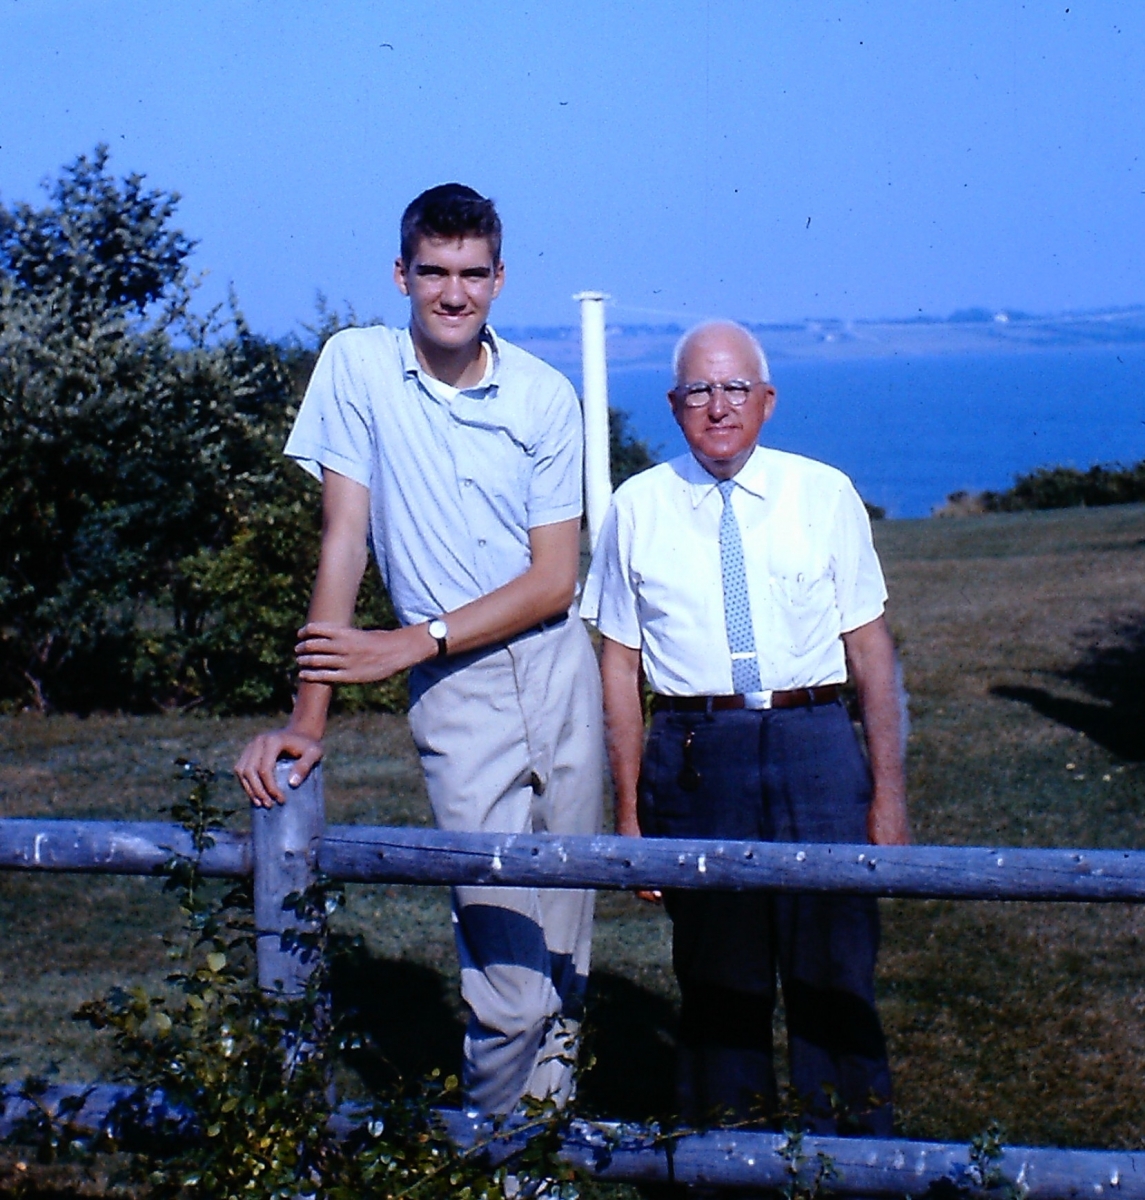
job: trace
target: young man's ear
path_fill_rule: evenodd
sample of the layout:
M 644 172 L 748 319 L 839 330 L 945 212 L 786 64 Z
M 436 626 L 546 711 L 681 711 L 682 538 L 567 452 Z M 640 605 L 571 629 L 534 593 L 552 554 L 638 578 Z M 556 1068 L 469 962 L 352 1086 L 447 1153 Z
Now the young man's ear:
M 394 281 L 400 292 L 405 296 L 409 296 L 409 288 L 405 265 L 400 256 L 395 259 L 394 268 Z
M 504 261 L 502 260 L 496 264 L 494 271 L 494 278 L 492 298 L 496 299 L 500 292 L 504 284 L 505 274 L 505 268 Z

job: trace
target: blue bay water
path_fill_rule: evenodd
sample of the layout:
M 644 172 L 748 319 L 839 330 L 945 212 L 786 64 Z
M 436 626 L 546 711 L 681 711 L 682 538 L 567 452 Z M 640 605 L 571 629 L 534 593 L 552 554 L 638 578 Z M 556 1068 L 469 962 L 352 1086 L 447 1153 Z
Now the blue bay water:
M 1145 347 L 1123 346 L 1113 349 L 1067 349 L 1027 353 L 831 361 L 781 360 L 771 364 L 780 401 L 760 440 L 767 444 L 833 463 L 852 477 L 865 499 L 885 507 L 891 517 L 923 517 L 955 490 L 1001 490 L 1011 485 L 1015 475 L 1048 464 L 1085 468 L 1096 462 L 1132 463 L 1145 458 Z M 609 371 L 610 404 L 629 413 L 633 430 L 666 458 L 686 449 L 664 395 L 671 382 L 668 370 L 625 368 Z

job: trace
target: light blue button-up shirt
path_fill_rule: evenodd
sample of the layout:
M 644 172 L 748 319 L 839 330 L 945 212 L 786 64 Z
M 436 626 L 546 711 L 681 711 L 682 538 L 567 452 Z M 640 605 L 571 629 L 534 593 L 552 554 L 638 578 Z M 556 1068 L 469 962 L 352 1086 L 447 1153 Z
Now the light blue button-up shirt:
M 370 489 L 371 535 L 376 559 L 400 620 L 410 625 L 458 608 L 521 575 L 530 565 L 529 529 L 579 517 L 582 510 L 582 417 L 572 385 L 554 368 L 486 330 L 492 365 L 479 385 L 453 392 L 423 374 L 408 331 L 379 326 L 344 330 L 330 339 L 321 353 L 284 452 L 317 477 L 327 468 Z

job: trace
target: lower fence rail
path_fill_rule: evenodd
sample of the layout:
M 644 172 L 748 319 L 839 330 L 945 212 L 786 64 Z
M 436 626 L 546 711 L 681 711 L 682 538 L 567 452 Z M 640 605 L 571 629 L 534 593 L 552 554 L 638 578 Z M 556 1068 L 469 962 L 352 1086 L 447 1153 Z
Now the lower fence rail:
M 985 1181 L 966 1144 L 805 1135 L 793 1144 L 787 1134 L 719 1129 L 701 1132 L 672 1133 L 633 1124 L 573 1119 L 561 1140 L 560 1158 L 600 1180 L 734 1188 L 781 1189 L 796 1176 L 810 1182 L 826 1162 L 834 1171 L 820 1180 L 821 1192 L 891 1197 L 946 1193 L 970 1196 L 1007 1182 L 1031 1200 L 1077 1200 L 1110 1197 L 1145 1200 L 1145 1152 L 1080 1150 L 1009 1146 L 990 1165 L 995 1178 Z M 57 1114 L 61 1100 L 83 1096 L 84 1104 L 68 1118 L 77 1129 L 97 1131 L 114 1107 L 134 1094 L 131 1088 L 114 1085 L 61 1085 L 50 1088 L 36 1099 L 48 1114 Z M 436 1115 L 455 1144 L 469 1148 L 494 1133 L 490 1121 L 460 1110 L 438 1110 Z M 33 1104 L 12 1089 L 0 1094 L 0 1138 L 9 1136 L 21 1120 L 33 1115 Z M 514 1138 L 510 1125 L 489 1155 L 493 1162 L 503 1161 L 524 1145 L 525 1135 Z M 158 1124 L 166 1114 L 162 1096 L 151 1097 L 146 1112 Z M 353 1122 L 355 1109 L 349 1104 L 339 1110 L 335 1122 Z

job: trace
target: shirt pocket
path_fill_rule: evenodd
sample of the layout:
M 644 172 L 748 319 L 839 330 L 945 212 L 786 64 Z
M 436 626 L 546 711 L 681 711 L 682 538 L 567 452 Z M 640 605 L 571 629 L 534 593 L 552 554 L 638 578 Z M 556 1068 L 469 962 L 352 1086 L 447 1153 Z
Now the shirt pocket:
M 523 447 L 501 429 L 481 429 L 463 460 L 457 461 L 457 469 L 461 482 L 461 500 L 466 509 L 479 498 L 495 515 L 495 519 L 508 528 L 522 531 L 527 525 L 527 506 L 528 484 L 532 461 Z
M 817 649 L 837 634 L 836 598 L 833 577 L 829 570 L 811 568 L 805 571 L 772 575 L 770 581 L 771 597 L 777 619 L 777 631 L 783 643 L 782 649 L 797 658 Z

